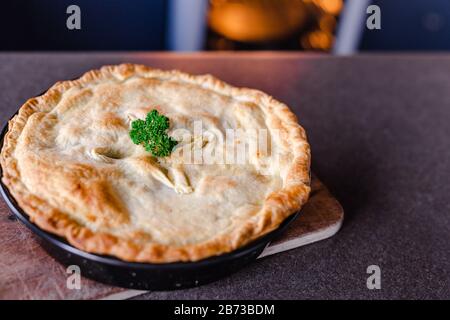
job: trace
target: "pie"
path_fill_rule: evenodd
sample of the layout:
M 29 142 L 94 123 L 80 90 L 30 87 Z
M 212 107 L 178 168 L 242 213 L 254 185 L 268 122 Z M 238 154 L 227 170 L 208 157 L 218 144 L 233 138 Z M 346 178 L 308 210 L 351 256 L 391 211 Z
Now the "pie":
M 194 76 L 177 71 L 164 71 L 140 65 L 122 64 L 89 71 L 77 80 L 58 82 L 43 95 L 28 100 L 10 122 L 0 157 L 3 174 L 2 181 L 33 223 L 47 231 L 65 238 L 70 244 L 84 251 L 113 256 L 127 261 L 157 263 L 198 260 L 232 251 L 275 229 L 289 216 L 298 211 L 307 200 L 310 192 L 310 148 L 303 129 L 287 106 L 264 93 L 256 90 L 233 87 L 209 75 Z M 178 141 L 169 156 L 156 157 L 130 139 L 130 125 L 137 119 L 144 119 L 154 109 L 171 120 L 167 134 Z M 245 135 L 230 134 L 239 131 Z M 247 156 L 239 158 L 243 151 Z M 207 160 L 205 154 L 213 157 Z

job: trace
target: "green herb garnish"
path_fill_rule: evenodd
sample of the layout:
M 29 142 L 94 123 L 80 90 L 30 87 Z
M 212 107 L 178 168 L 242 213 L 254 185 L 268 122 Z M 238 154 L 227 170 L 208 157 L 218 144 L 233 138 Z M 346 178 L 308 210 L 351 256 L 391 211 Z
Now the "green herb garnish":
M 173 149 L 177 144 L 178 142 L 166 134 L 166 132 L 170 124 L 169 120 L 166 116 L 159 114 L 157 110 L 153 110 L 148 113 L 145 120 L 140 119 L 132 121 L 131 125 L 131 129 L 129 133 L 130 137 L 134 143 L 138 145 L 143 144 L 146 151 L 151 152 L 152 155 L 156 157 L 164 157 L 169 156 Z

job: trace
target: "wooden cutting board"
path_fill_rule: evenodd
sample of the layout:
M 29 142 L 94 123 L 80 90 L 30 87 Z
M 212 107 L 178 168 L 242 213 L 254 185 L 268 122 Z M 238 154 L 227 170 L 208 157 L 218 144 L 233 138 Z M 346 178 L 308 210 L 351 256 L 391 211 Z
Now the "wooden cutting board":
M 41 248 L 37 239 L 34 234 L 18 221 L 14 217 L 2 199 L 0 201 L 0 299 L 126 299 L 143 293 L 143 291 L 123 289 L 104 285 L 82 277 L 80 290 L 69 290 L 66 285 L 68 274 L 65 267 L 54 260 Z M 332 236 L 338 231 L 342 224 L 344 215 L 342 207 L 317 178 L 313 176 L 311 197 L 299 217 L 280 238 L 268 245 L 259 258 L 274 254 L 318 241 Z

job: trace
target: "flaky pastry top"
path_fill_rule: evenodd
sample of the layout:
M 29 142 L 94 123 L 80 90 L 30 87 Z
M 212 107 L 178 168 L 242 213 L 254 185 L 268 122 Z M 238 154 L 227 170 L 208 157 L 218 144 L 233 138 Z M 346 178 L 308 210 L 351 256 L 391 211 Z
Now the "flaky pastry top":
M 51 87 L 44 95 L 28 100 L 10 122 L 1 153 L 2 180 L 20 206 L 40 228 L 65 238 L 73 245 L 88 252 L 111 255 L 127 261 L 158 263 L 181 261 L 193 261 L 232 251 L 273 230 L 287 217 L 301 208 L 308 198 L 310 187 L 310 150 L 304 131 L 288 107 L 260 91 L 233 87 L 209 75 L 195 76 L 177 71 L 163 71 L 140 65 L 123 64 L 90 71 L 77 80 L 60 82 Z M 129 137 L 130 123 L 136 119 L 142 119 L 154 108 L 171 120 L 168 134 L 180 141 L 169 157 L 155 158 L 141 146 L 133 143 Z M 262 149 L 258 146 L 260 141 L 267 142 Z M 235 143 L 230 148 L 223 141 Z M 244 137 L 235 133 L 244 131 Z

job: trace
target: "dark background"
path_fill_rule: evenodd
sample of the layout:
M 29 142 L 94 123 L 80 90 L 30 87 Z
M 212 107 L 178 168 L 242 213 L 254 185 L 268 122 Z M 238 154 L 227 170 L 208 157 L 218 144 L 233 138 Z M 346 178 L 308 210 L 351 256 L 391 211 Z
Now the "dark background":
M 167 17 L 166 10 L 167 0 L 162 0 L 16 0 L 12 1 L 2 1 L 1 7 L 0 30 L 1 37 L 0 50 L 25 50 L 29 51 L 38 50 L 44 51 L 53 50 L 164 50 L 165 44 L 166 21 Z M 66 20 L 69 16 L 66 12 L 67 7 L 73 4 L 80 6 L 82 26 L 81 30 L 70 30 L 66 28 Z
M 376 0 L 371 3 L 380 6 L 382 18 L 382 29 L 373 32 L 368 30 L 365 31 L 359 48 L 364 51 L 371 50 L 382 50 L 386 51 L 397 50 L 413 51 L 442 50 L 450 50 L 450 0 Z
M 171 18 L 169 7 L 172 0 L 16 0 L 14 1 L 2 1 L 0 13 L 0 50 L 9 51 L 98 50 L 168 50 L 168 25 Z M 382 13 L 382 30 L 365 30 L 359 48 L 364 51 L 382 50 L 386 51 L 409 50 L 450 50 L 450 0 L 376 0 L 371 2 L 380 6 Z M 82 29 L 70 31 L 66 27 L 66 9 L 71 3 L 81 7 Z M 275 46 L 268 49 L 282 49 Z M 194 5 L 191 10 L 196 10 Z

